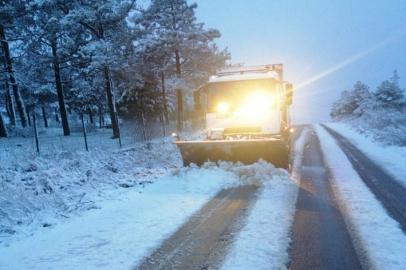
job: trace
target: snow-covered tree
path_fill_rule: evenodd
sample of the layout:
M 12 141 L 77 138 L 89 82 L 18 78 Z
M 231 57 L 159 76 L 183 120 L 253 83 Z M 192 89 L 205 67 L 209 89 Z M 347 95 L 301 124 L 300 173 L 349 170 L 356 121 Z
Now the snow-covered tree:
M 195 12 L 197 4 L 188 5 L 186 0 L 152 0 L 150 5 L 140 16 L 136 16 L 133 20 L 143 30 L 145 34 L 143 38 L 139 40 L 140 48 L 139 54 L 147 63 L 153 67 L 162 92 L 162 98 L 164 114 L 167 122 L 169 117 L 167 102 L 167 92 L 174 96 L 171 92 L 180 87 L 185 87 L 196 88 L 198 84 L 202 84 L 202 76 L 206 81 L 209 74 L 213 74 L 218 68 L 223 67 L 230 56 L 227 50 L 219 51 L 213 40 L 220 37 L 220 32 L 215 29 L 204 30 L 204 23 L 196 23 Z M 171 85 L 167 84 L 168 79 L 174 83 Z M 177 80 L 173 78 L 175 76 Z
M 167 74 L 169 78 L 171 72 L 173 76 L 173 74 L 170 70 L 172 65 L 172 55 L 171 50 L 167 48 L 167 46 L 164 41 L 159 38 L 153 37 L 141 39 L 139 45 L 140 50 L 137 55 L 139 60 L 143 63 L 148 67 L 147 69 L 143 68 L 142 71 L 145 78 L 155 78 L 150 82 L 155 81 L 154 83 L 150 85 L 150 90 L 157 88 L 160 84 L 161 94 L 162 110 L 167 124 L 169 121 L 169 113 L 167 105 L 167 94 L 165 85 L 165 81 Z M 159 100 L 155 100 L 156 103 Z
M 340 99 L 333 103 L 330 115 L 333 119 L 339 120 L 343 118 L 354 117 L 359 117 L 363 114 L 370 99 L 370 94 L 368 86 L 359 81 L 354 85 L 354 89 L 350 91 L 346 90 L 341 93 Z
M 69 23 L 65 18 L 68 12 L 66 9 L 71 1 L 46 1 L 36 0 L 30 5 L 31 9 L 28 20 L 30 21 L 26 31 L 30 34 L 29 47 L 29 57 L 38 60 L 30 65 L 29 64 L 32 82 L 31 86 L 37 94 L 42 94 L 42 102 L 47 92 L 51 93 L 56 89 L 64 136 L 70 135 L 65 98 L 66 89 L 69 90 L 74 70 L 71 68 L 74 56 L 77 52 L 78 48 L 84 41 L 84 36 L 76 31 L 79 28 L 74 24 Z M 33 77 L 34 72 L 37 76 Z M 37 86 L 33 85 L 37 82 Z
M 392 83 L 396 86 L 398 86 L 398 81 L 400 78 L 397 73 L 397 69 L 396 71 L 395 69 L 393 77 L 390 79 L 392 79 Z
M 336 101 L 332 104 L 332 106 L 330 114 L 331 118 L 335 120 L 340 120 L 344 117 L 346 117 L 350 116 L 354 109 L 352 105 L 352 97 L 350 91 L 346 90 L 345 90 L 341 92 L 340 99 Z
M 118 124 L 116 121 L 116 106 L 115 89 L 117 86 L 114 80 L 114 75 L 115 71 L 123 70 L 128 62 L 132 55 L 126 55 L 130 51 L 132 46 L 131 40 L 132 34 L 127 21 L 128 14 L 136 9 L 135 0 L 130 1 L 122 0 L 104 0 L 100 1 L 92 0 L 72 1 L 72 10 L 67 17 L 67 20 L 78 23 L 87 34 L 87 45 L 80 47 L 80 54 L 89 60 L 85 70 L 95 80 L 103 80 L 113 130 L 113 138 L 118 138 Z
M 406 102 L 404 90 L 394 83 L 387 80 L 380 85 L 374 93 L 374 97 L 376 101 L 378 106 L 383 106 L 381 107 L 399 109 L 406 107 L 405 101 Z
M 16 125 L 16 121 L 15 110 L 13 101 L 12 97 L 11 88 L 9 84 L 7 69 L 7 65 L 5 59 L 2 47 L 0 45 L 0 63 L 1 61 L 4 68 L 4 70 L 0 70 L 0 90 L 3 86 L 4 91 L 0 91 L 0 93 L 5 99 L 6 109 L 9 120 L 11 125 L 14 126 Z
M 18 81 L 16 77 L 16 72 L 13 66 L 13 56 L 10 47 L 10 43 L 8 34 L 13 35 L 12 40 L 16 41 L 20 38 L 18 36 L 21 30 L 21 26 L 16 23 L 17 20 L 26 14 L 26 5 L 31 1 L 9 0 L 2 0 L 0 3 L 0 41 L 3 55 L 4 67 L 7 74 L 7 88 L 11 87 L 12 88 L 15 101 L 20 118 L 22 126 L 25 127 L 28 125 L 28 119 L 25 105 L 19 89 Z M 9 106 L 14 106 L 10 98 L 10 100 Z M 10 107 L 10 114 L 14 109 Z
M 195 23 L 194 11 L 197 7 L 196 3 L 188 5 L 186 0 L 152 0 L 148 8 L 136 22 L 140 23 L 145 30 L 148 36 L 160 41 L 156 42 L 162 44 L 161 49 L 170 54 L 173 61 L 172 67 L 177 76 L 181 78 L 182 72 L 182 66 L 192 59 L 188 53 L 191 50 L 196 49 L 198 44 L 206 43 L 212 41 L 216 38 L 220 37 L 220 31 L 213 29 L 203 30 L 204 23 Z
M 367 110 L 370 104 L 371 98 L 371 94 L 368 86 L 358 81 L 354 86 L 354 88 L 352 92 L 353 104 L 354 109 L 352 113 L 353 116 L 358 117 L 362 116 L 364 114 L 365 110 Z
M 393 144 L 402 146 L 406 146 L 406 110 L 404 90 L 399 88 L 394 82 L 385 81 L 378 87 L 376 91 L 372 93 L 369 92 L 369 87 L 359 82 L 354 87 L 353 91 L 343 91 L 339 100 L 334 103 L 331 110 L 331 116 L 334 120 L 344 122 L 351 125 L 356 130 L 369 136 L 385 144 Z M 397 74 L 393 77 L 398 79 Z

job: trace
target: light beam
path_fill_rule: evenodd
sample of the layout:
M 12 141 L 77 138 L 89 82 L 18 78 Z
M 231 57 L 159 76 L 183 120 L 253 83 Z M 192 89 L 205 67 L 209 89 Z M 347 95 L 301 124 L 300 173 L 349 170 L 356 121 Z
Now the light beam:
M 370 48 L 362 52 L 355 55 L 340 63 L 321 73 L 316 75 L 308 80 L 302 83 L 295 87 L 295 91 L 322 78 L 340 69 L 361 58 L 367 55 L 388 44 L 406 35 L 406 30 L 405 30 L 401 32 L 400 32 Z

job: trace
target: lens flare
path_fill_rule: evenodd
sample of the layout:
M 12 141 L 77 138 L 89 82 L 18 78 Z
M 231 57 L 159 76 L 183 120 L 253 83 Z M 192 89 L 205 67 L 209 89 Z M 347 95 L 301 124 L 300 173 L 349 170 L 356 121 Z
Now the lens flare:
M 388 44 L 406 35 L 406 31 L 402 31 L 377 44 L 362 52 L 355 55 L 340 63 L 321 73 L 316 75 L 308 80 L 297 86 L 294 88 L 297 90 L 322 78 L 346 66 L 367 55 Z
M 217 106 L 217 111 L 221 113 L 224 113 L 228 111 L 229 107 L 230 106 L 226 103 L 219 103 Z
M 264 116 L 272 107 L 276 101 L 274 97 L 269 93 L 264 92 L 260 92 L 247 97 L 247 98 L 241 107 L 238 111 L 240 115 L 243 115 L 249 117 L 257 117 Z

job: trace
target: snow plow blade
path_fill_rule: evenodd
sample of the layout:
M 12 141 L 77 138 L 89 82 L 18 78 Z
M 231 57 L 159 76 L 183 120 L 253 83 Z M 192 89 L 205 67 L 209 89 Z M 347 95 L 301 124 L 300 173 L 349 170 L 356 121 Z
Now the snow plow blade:
M 182 157 L 184 166 L 188 166 L 193 163 L 199 166 L 208 161 L 216 162 L 221 160 L 224 161 L 240 162 L 244 164 L 252 164 L 256 162 L 261 158 L 277 167 L 288 169 L 289 167 L 289 147 L 283 140 L 273 139 L 250 139 L 246 140 L 227 140 L 205 141 L 175 141 L 174 143 L 180 150 Z

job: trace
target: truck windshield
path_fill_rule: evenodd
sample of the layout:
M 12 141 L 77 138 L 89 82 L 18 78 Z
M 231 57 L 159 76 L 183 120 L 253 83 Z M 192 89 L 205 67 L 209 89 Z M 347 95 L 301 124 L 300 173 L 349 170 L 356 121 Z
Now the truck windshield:
M 269 104 L 269 108 L 276 108 L 277 100 L 277 93 L 274 79 L 257 79 L 253 80 L 243 80 L 222 82 L 210 83 L 207 86 L 207 112 L 212 113 L 219 112 L 219 105 L 221 104 L 227 106 L 227 111 L 235 111 L 242 107 L 247 100 L 254 96 L 260 97 L 263 101 L 261 103 L 265 102 Z

